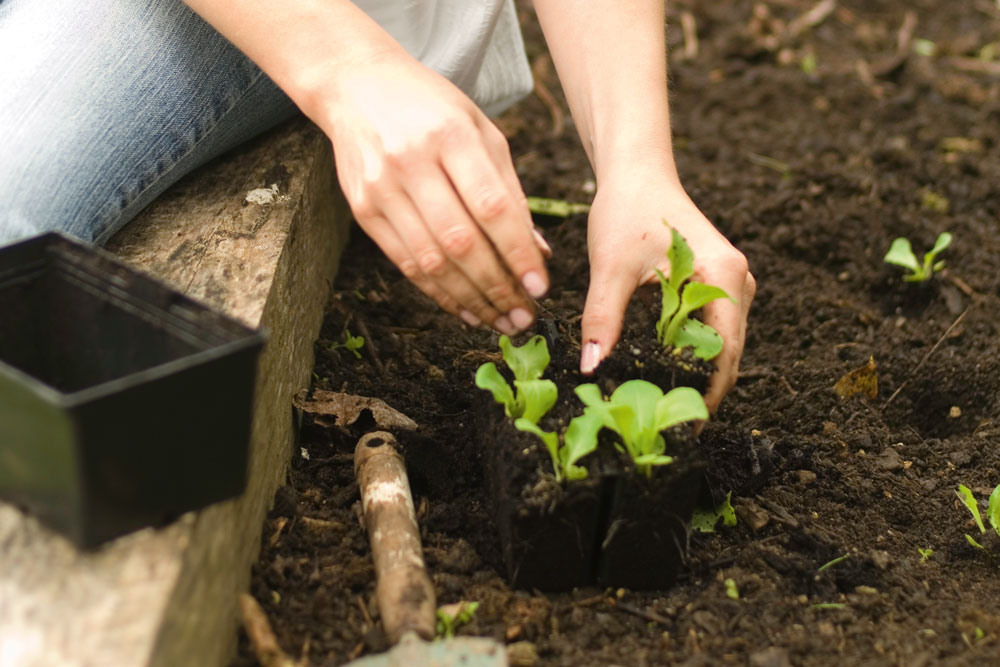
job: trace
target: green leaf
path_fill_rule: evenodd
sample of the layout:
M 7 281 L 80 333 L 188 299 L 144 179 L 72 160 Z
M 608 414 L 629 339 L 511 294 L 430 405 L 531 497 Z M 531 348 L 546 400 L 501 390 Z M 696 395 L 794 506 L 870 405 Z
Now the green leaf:
M 890 248 L 887 252 L 883 259 L 884 262 L 910 269 L 915 274 L 919 274 L 922 270 L 912 249 L 910 241 L 904 237 L 898 237 L 892 241 Z
M 661 286 L 661 313 L 656 325 L 657 338 L 662 344 L 666 344 L 665 337 L 666 329 L 672 316 L 676 311 L 680 303 L 680 297 L 677 289 L 671 286 L 664 274 L 658 269 L 654 269 Z
M 1000 535 L 1000 485 L 994 488 L 994 489 L 989 498 L 987 514 L 988 521 L 998 535 Z
M 507 336 L 503 335 L 498 339 L 504 361 L 511 370 L 516 380 L 534 380 L 539 379 L 551 360 L 544 337 L 539 334 L 533 337 L 520 347 L 514 346 Z
M 491 392 L 495 401 L 505 406 L 505 413 L 508 417 L 517 418 L 523 413 L 523 405 L 518 405 L 514 395 L 513 390 L 500 373 L 493 362 L 487 362 L 478 368 L 475 377 L 475 383 L 477 387 Z
M 670 456 L 661 454 L 645 454 L 634 458 L 633 461 L 638 466 L 654 466 L 667 465 L 673 463 L 674 458 Z
M 694 255 L 689 245 L 676 229 L 671 228 L 671 245 L 668 250 L 667 254 L 670 265 L 670 275 L 669 284 L 680 293 L 682 284 L 694 274 Z M 669 224 L 664 219 L 663 224 Z
M 698 420 L 707 420 L 709 416 L 707 407 L 701 394 L 696 390 L 690 387 L 678 387 L 671 390 L 657 401 L 655 408 L 655 428 L 658 432 L 684 422 Z
M 942 232 L 938 237 L 933 248 L 924 255 L 923 272 L 929 279 L 933 273 L 942 269 L 944 265 L 944 261 L 934 263 L 935 257 L 950 245 L 953 236 L 947 232 Z
M 577 461 L 597 448 L 599 431 L 604 425 L 602 417 L 592 410 L 585 410 L 583 414 L 573 418 L 570 422 L 564 435 L 564 445 L 559 455 L 560 464 L 568 469 Z
M 630 415 L 624 412 L 618 413 L 623 417 L 631 417 L 619 420 L 619 433 L 630 448 L 635 459 L 647 454 L 660 454 L 663 450 L 663 442 L 656 424 L 657 403 L 663 396 L 662 390 L 654 384 L 641 380 L 630 380 L 622 384 L 614 391 L 609 400 L 612 407 L 630 407 Z
M 975 522 L 981 533 L 986 532 L 979 510 L 978 504 L 970 489 L 963 484 L 960 484 L 956 492 L 959 498 L 973 516 Z
M 523 402 L 524 408 L 522 417 L 532 422 L 536 423 L 550 410 L 557 400 L 558 391 L 554 382 L 546 379 L 539 379 L 535 380 L 522 380 L 514 382 L 519 402 Z
M 545 445 L 550 455 L 557 480 L 562 480 L 562 467 L 559 459 L 558 434 L 553 432 L 545 432 L 534 423 L 524 418 L 520 418 L 514 421 L 515 427 L 519 430 L 533 434 L 540 438 Z
M 696 357 L 707 361 L 715 358 L 721 351 L 723 346 L 723 340 L 720 334 L 712 327 L 698 320 L 688 319 L 682 326 L 673 345 L 680 349 L 691 347 Z
M 730 298 L 728 294 L 719 287 L 697 282 L 688 282 L 681 294 L 681 302 L 677 311 L 672 317 L 666 332 L 667 343 L 675 345 L 679 331 L 688 320 L 689 315 L 696 310 L 719 298 Z
M 717 508 L 698 508 L 692 513 L 691 524 L 692 528 L 701 532 L 707 533 L 714 532 L 720 518 L 724 526 L 731 527 L 737 525 L 737 520 L 734 509 L 731 503 L 731 496 L 732 492 L 730 491 L 723 502 Z
M 602 404 L 604 400 L 603 396 L 599 388 L 596 384 L 590 383 L 588 384 L 578 385 L 574 390 L 575 393 L 586 406 L 594 406 Z
M 970 545 L 976 548 L 986 549 L 970 535 L 965 533 L 965 538 Z

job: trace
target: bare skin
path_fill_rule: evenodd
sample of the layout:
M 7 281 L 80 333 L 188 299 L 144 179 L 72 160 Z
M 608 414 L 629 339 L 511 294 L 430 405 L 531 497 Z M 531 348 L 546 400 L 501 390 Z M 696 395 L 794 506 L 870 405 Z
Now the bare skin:
M 444 308 L 474 327 L 483 322 L 508 335 L 529 328 L 534 318 L 533 299 L 545 294 L 550 282 L 543 261 L 549 249 L 536 237 L 505 139 L 489 119 L 455 86 L 411 57 L 373 21 L 347 0 L 289 0 L 279 12 L 250 0 L 188 0 L 188 4 L 253 59 L 331 139 L 343 191 L 359 223 L 407 277 Z M 696 256 L 695 278 L 724 288 L 736 301 L 718 300 L 705 308 L 705 321 L 717 329 L 725 341 L 705 400 L 713 412 L 736 380 L 755 283 L 744 258 L 697 209 L 681 185 L 672 156 L 667 98 L 663 0 L 535 0 L 536 9 L 599 186 L 587 224 L 592 279 L 583 316 L 581 371 L 591 373 L 618 341 L 626 304 L 637 286 L 655 280 L 655 267 L 666 271 L 670 233 L 664 219 L 687 239 Z

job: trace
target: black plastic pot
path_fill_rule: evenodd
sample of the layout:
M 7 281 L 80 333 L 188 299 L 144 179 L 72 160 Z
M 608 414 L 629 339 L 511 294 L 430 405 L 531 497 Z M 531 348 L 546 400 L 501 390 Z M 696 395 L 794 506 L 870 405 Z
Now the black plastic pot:
M 82 546 L 91 546 L 141 527 L 160 524 L 181 513 L 239 494 L 245 486 L 252 399 L 257 357 L 265 341 L 263 335 L 124 265 L 107 253 L 52 232 L 0 249 L 0 497 L 23 507 Z

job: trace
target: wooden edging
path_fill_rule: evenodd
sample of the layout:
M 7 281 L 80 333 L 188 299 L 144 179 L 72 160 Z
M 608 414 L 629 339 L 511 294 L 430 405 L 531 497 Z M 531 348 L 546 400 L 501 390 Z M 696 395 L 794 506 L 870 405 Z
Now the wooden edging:
M 330 146 L 314 128 L 298 121 L 209 166 L 174 186 L 107 246 L 125 260 L 253 326 L 265 326 L 271 335 L 258 367 L 247 491 L 239 498 L 186 514 L 167 528 L 143 530 L 117 540 L 93 552 L 83 552 L 10 505 L 0 503 L 0 664 L 25 666 L 223 666 L 231 659 L 235 644 L 239 593 L 248 587 L 251 565 L 258 552 L 261 526 L 275 491 L 282 481 L 293 444 L 292 396 L 308 382 L 313 363 L 312 349 L 341 250 L 346 243 L 349 217 L 337 188 Z

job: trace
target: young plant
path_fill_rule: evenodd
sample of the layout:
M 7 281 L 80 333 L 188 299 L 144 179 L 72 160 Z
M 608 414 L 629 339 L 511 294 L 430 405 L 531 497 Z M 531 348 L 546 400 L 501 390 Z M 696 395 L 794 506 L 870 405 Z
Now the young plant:
M 586 478 L 586 469 L 575 465 L 578 460 L 592 451 L 596 444 L 588 448 L 586 443 L 571 435 L 576 431 L 572 421 L 568 429 L 566 443 L 560 446 L 559 433 L 543 431 L 538 425 L 538 421 L 551 409 L 557 398 L 557 387 L 551 380 L 539 379 L 551 360 L 544 337 L 536 336 L 520 347 L 515 347 L 507 336 L 501 336 L 500 345 L 504 360 L 514 375 L 514 388 L 510 386 L 500 373 L 493 362 L 484 363 L 477 371 L 475 382 L 478 387 L 490 391 L 497 402 L 504 405 L 506 415 L 514 420 L 516 429 L 536 435 L 544 444 L 551 458 L 557 480 Z
M 503 377 L 493 362 L 486 363 L 478 368 L 475 378 L 476 387 L 492 392 L 494 400 L 504 406 L 506 415 L 514 420 L 523 419 L 534 424 L 551 409 L 557 398 L 557 387 L 551 380 L 539 379 L 551 360 L 544 337 L 537 335 L 520 347 L 514 346 L 508 337 L 504 335 L 498 339 L 503 358 L 514 377 L 513 388 Z
M 903 276 L 905 282 L 926 282 L 937 272 L 941 270 L 945 264 L 943 260 L 935 262 L 936 256 L 950 245 L 953 236 L 947 232 L 942 232 L 938 237 L 932 249 L 923 255 L 923 262 L 918 262 L 917 258 L 912 249 L 910 241 L 904 237 L 895 238 L 884 258 L 884 262 L 902 267 L 911 271 Z
M 672 241 L 667 254 L 670 264 L 670 277 L 656 270 L 661 285 L 662 299 L 661 314 L 656 326 L 657 336 L 664 347 L 672 347 L 679 351 L 690 346 L 696 357 L 708 361 L 718 355 L 723 345 L 722 338 L 713 328 L 698 320 L 690 318 L 691 313 L 720 298 L 732 298 L 719 287 L 689 280 L 694 272 L 694 254 L 684 239 L 676 230 L 671 229 Z
M 472 621 L 479 606 L 479 602 L 470 602 L 462 601 L 458 603 L 442 606 L 436 610 L 436 637 L 447 639 L 454 637 L 455 631 L 460 627 Z
M 977 501 L 973 495 L 971 490 L 961 483 L 955 493 L 971 514 L 981 534 L 985 534 L 987 531 L 982 520 Z M 989 498 L 987 512 L 987 520 L 996 533 L 1000 536 L 1000 485 L 994 488 Z M 985 548 L 970 535 L 966 534 L 966 540 L 974 547 L 982 549 Z
M 672 457 L 664 454 L 665 444 L 661 431 L 688 421 L 708 419 L 708 411 L 702 397 L 694 388 L 678 387 L 665 394 L 655 384 L 642 380 L 631 380 L 620 385 L 607 400 L 595 384 L 579 385 L 574 391 L 586 407 L 582 415 L 574 419 L 566 433 L 567 444 L 574 440 L 573 449 L 580 450 L 596 447 L 598 433 L 603 428 L 608 428 L 619 435 L 624 449 L 635 463 L 637 471 L 648 476 L 652 474 L 652 467 L 672 463 Z
M 361 355 L 359 351 L 365 344 L 365 339 L 361 336 L 353 336 L 349 330 L 345 328 L 344 333 L 345 341 L 342 343 L 332 342 L 327 349 L 332 352 L 336 353 L 338 349 L 344 349 L 352 353 L 357 359 L 361 359 Z

